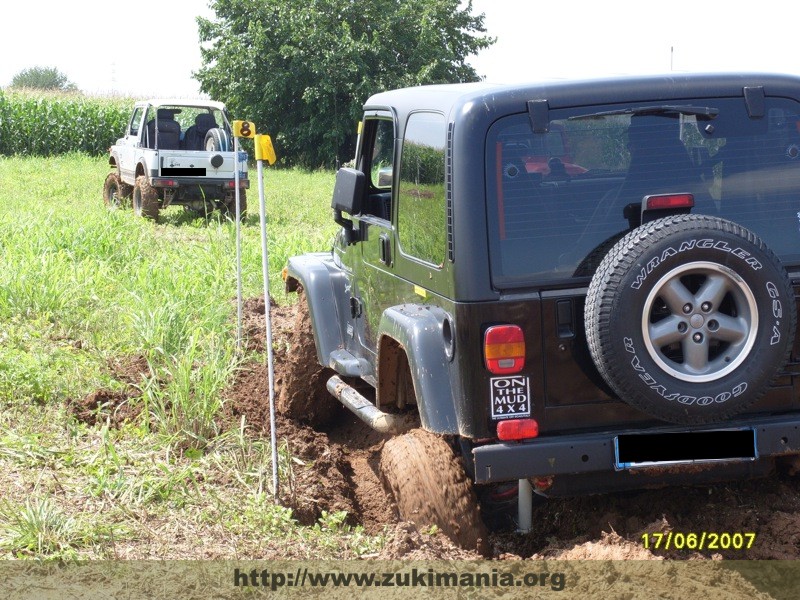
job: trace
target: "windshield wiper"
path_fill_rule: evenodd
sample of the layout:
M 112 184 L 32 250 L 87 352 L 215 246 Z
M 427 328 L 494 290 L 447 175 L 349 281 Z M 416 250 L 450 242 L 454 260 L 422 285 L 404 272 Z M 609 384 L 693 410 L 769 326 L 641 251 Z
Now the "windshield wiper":
M 699 118 L 708 120 L 713 119 L 719 114 L 719 109 L 711 107 L 684 105 L 660 105 L 656 106 L 644 106 L 627 108 L 581 115 L 570 117 L 566 120 L 576 120 L 617 115 L 663 115 L 678 114 L 695 116 Z

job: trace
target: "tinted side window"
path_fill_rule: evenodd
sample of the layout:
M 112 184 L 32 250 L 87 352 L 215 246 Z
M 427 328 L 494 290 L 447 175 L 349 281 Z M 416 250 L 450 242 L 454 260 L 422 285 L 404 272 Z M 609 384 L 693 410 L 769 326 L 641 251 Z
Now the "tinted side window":
M 446 135 L 446 124 L 444 116 L 434 113 L 413 113 L 407 123 L 402 152 L 399 189 L 398 232 L 401 252 L 435 265 L 444 264 L 446 249 L 445 153 Z
M 357 168 L 365 173 L 369 179 L 369 190 L 360 214 L 375 216 L 388 221 L 392 215 L 392 186 L 395 160 L 394 155 L 395 138 L 394 127 L 394 122 L 390 115 L 378 115 L 367 117 L 364 122 L 361 137 L 361 148 Z
M 393 154 L 394 150 L 394 132 L 393 121 L 386 119 L 377 120 L 375 135 L 371 141 L 372 145 L 370 173 L 372 186 L 375 188 L 386 189 L 391 189 L 394 158 Z
M 140 124 L 142 119 L 143 108 L 136 108 L 132 116 L 129 127 L 130 135 L 134 136 L 138 136 Z

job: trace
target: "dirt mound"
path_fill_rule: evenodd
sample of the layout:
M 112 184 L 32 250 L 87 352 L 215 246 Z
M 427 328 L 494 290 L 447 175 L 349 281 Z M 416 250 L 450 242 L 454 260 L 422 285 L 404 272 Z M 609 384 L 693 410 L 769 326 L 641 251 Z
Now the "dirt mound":
M 774 475 L 765 479 L 695 487 L 681 487 L 565 499 L 544 500 L 534 506 L 533 528 L 529 533 L 496 532 L 489 535 L 492 556 L 501 560 L 525 558 L 571 559 L 797 559 L 800 555 L 800 480 L 784 475 Z M 294 508 L 297 518 L 306 524 L 314 521 L 323 511 L 348 510 L 351 524 L 362 524 L 369 533 L 388 532 L 388 540 L 380 558 L 426 558 L 449 559 L 476 558 L 480 555 L 456 548 L 445 535 L 422 533 L 398 519 L 392 500 L 380 482 L 379 458 L 386 437 L 369 429 L 344 409 L 320 431 L 279 414 L 277 435 L 304 464 L 295 466 L 292 488 L 284 493 L 283 502 Z M 243 365 L 226 397 L 226 416 L 239 422 L 242 415 L 253 433 L 269 436 L 268 382 L 265 360 Z M 652 548 L 653 533 L 726 533 L 755 532 L 756 540 L 750 549 L 668 550 Z M 275 357 L 276 388 L 279 393 L 284 381 L 288 350 L 296 329 L 296 308 L 271 306 Z M 246 301 L 244 320 L 248 349 L 264 351 L 263 298 Z
M 141 411 L 141 407 L 130 401 L 140 395 L 140 385 L 145 378 L 150 376 L 150 369 L 146 358 L 142 356 L 117 357 L 108 362 L 109 370 L 115 379 L 128 385 L 122 390 L 98 389 L 80 399 L 68 399 L 66 405 L 67 411 L 78 420 L 89 425 L 107 422 L 113 427 L 119 427 L 123 422 L 135 420 Z
M 318 363 L 311 318 L 304 293 L 300 290 L 292 327 L 285 342 L 288 350 L 283 367 L 283 384 L 277 398 L 278 409 L 284 414 L 296 421 L 309 424 L 316 428 L 324 427 L 341 411 L 342 405 L 330 395 L 326 388 L 327 381 L 335 373 L 331 369 L 321 367 Z
M 389 531 L 388 541 L 377 558 L 383 560 L 440 560 L 444 558 L 451 560 L 472 560 L 482 558 L 480 554 L 462 549 L 457 546 L 443 533 L 421 533 L 412 522 L 400 522 Z
M 114 427 L 118 427 L 126 421 L 133 420 L 140 412 L 138 407 L 133 407 L 129 402 L 130 397 L 127 393 L 105 389 L 99 389 L 78 400 L 70 399 L 67 403 L 67 411 L 78 420 L 89 425 L 107 422 Z

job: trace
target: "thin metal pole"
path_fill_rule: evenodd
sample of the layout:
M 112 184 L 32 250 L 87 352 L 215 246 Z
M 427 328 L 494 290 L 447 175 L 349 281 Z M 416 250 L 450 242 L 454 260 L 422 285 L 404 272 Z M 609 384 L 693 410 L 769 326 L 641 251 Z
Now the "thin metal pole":
M 267 361 L 268 369 L 269 397 L 271 442 L 273 489 L 273 497 L 277 498 L 278 492 L 278 462 L 275 405 L 274 364 L 270 305 L 269 284 L 268 249 L 266 223 L 266 212 L 263 173 L 263 160 L 257 160 L 260 216 L 261 242 L 262 246 L 262 273 L 264 289 L 266 340 Z
M 520 479 L 518 482 L 518 531 L 522 533 L 528 533 L 532 528 L 532 502 L 533 492 L 530 482 L 526 479 Z
M 234 161 L 235 199 L 236 263 L 237 291 L 237 330 L 236 347 L 238 352 L 241 352 L 242 340 L 242 281 L 241 248 L 241 214 L 240 193 L 239 184 L 240 180 L 239 171 L 239 147 L 238 136 L 234 136 L 234 153 L 235 157 Z

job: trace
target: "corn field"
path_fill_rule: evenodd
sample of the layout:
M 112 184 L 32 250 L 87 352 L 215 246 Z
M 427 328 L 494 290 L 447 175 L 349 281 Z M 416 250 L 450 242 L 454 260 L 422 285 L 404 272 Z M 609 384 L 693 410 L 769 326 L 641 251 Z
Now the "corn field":
M 23 155 L 50 156 L 72 152 L 77 152 L 93 155 L 102 155 L 122 135 L 131 111 L 132 101 L 126 98 L 89 97 L 76 94 L 66 94 L 26 91 L 0 91 L 0 155 Z

